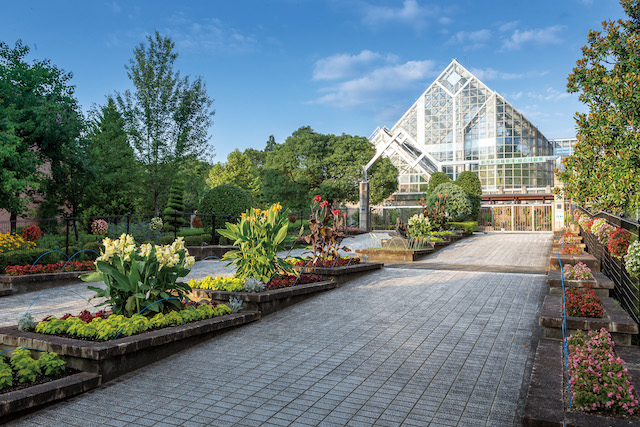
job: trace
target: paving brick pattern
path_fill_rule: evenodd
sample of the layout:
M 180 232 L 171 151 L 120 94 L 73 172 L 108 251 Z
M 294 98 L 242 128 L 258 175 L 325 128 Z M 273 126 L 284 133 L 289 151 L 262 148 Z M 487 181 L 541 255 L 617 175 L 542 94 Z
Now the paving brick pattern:
M 333 291 L 318 296 L 135 372 L 93 391 L 16 421 L 15 425 L 208 425 L 416 425 L 518 425 L 519 392 L 527 382 L 526 373 L 531 361 L 532 335 L 536 328 L 536 315 L 545 292 L 544 276 L 534 275 L 399 269 L 387 269 L 370 274 Z

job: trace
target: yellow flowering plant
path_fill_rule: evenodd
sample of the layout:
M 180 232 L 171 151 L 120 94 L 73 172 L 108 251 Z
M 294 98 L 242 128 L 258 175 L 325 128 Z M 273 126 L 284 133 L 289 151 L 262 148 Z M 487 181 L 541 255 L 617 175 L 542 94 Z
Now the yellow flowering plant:
M 242 214 L 237 224 L 226 223 L 226 228 L 218 230 L 218 233 L 232 241 L 234 245 L 238 246 L 239 250 L 226 252 L 222 259 L 231 261 L 228 265 L 233 264 L 236 268 L 236 276 L 243 280 L 252 277 L 264 283 L 268 282 L 276 272 L 281 271 L 296 274 L 295 269 L 283 259 L 277 256 L 277 252 L 281 251 L 294 241 L 294 237 L 287 234 L 288 228 L 288 211 L 281 212 L 282 207 L 279 203 L 275 203 L 268 210 L 250 209 Z
M 103 281 L 108 286 L 104 289 L 88 286 L 89 289 L 96 291 L 98 297 L 107 298 L 101 305 L 110 305 L 114 314 L 133 315 L 154 302 L 172 297 L 178 297 L 182 300 L 187 299 L 185 293 L 191 290 L 187 283 L 177 281 L 178 278 L 185 277 L 195 262 L 194 257 L 189 256 L 182 237 L 178 237 L 172 244 L 163 246 L 144 244 L 138 247 L 131 235 L 122 234 L 118 240 L 103 239 L 104 249 L 96 260 L 97 271 L 80 276 L 82 280 L 88 282 Z M 169 299 L 150 306 L 148 310 L 152 312 L 165 312 L 175 309 L 180 309 L 184 306 L 178 299 Z
M 1 253 L 19 250 L 32 249 L 36 247 L 36 243 L 31 241 L 27 241 L 22 237 L 14 234 L 6 233 L 0 233 L 0 253 Z

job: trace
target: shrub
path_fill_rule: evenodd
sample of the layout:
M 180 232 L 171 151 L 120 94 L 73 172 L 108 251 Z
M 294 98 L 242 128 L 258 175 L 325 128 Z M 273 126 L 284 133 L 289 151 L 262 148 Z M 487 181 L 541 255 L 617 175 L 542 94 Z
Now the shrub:
M 463 171 L 458 177 L 455 182 L 455 184 L 462 188 L 469 197 L 472 207 L 472 212 L 468 218 L 475 221 L 478 217 L 482 199 L 482 186 L 477 173 L 470 171 Z
M 195 216 L 192 221 L 191 224 L 193 228 L 202 228 L 202 226 L 203 224 L 201 219 L 197 216 Z
M 35 242 L 40 239 L 43 233 L 37 225 L 28 225 L 30 226 L 25 226 L 22 230 L 21 234 L 22 238 L 26 241 L 33 242 Z
M 249 192 L 230 184 L 223 184 L 213 188 L 206 192 L 201 201 L 199 210 L 202 214 L 202 219 L 204 227 L 211 227 L 211 213 L 220 216 L 225 216 L 230 215 L 233 217 L 238 217 L 244 212 L 251 208 L 251 196 Z M 216 226 L 221 226 L 222 222 L 218 217 L 216 220 Z
M 607 247 L 611 256 L 618 258 L 622 258 L 627 252 L 629 244 L 629 240 L 631 235 L 630 232 L 622 228 L 617 227 L 612 231 L 610 232 L 609 237 L 607 243 Z
M 90 250 L 95 251 L 98 255 L 96 255 L 91 252 L 88 253 L 91 254 L 92 258 L 96 257 L 100 254 L 103 249 L 103 246 L 98 242 L 89 242 L 85 244 L 84 244 L 82 248 L 82 249 L 86 249 Z
M 178 228 L 186 226 L 187 222 L 182 214 L 185 210 L 183 193 L 184 195 L 184 188 L 181 182 L 178 181 L 171 187 L 168 200 L 167 205 L 163 211 L 164 214 L 169 214 L 163 216 L 164 226 L 165 230 L 169 231 L 173 231 L 175 224 Z M 180 215 L 169 215 L 177 211 Z
M 7 266 L 14 265 L 30 265 L 38 259 L 42 255 L 49 251 L 49 249 L 28 249 L 26 250 L 21 250 L 4 253 L 0 253 L 0 271 L 4 271 Z M 54 252 L 46 255 L 37 262 L 45 264 L 55 263 L 62 260 L 66 260 L 66 257 L 62 253 Z M 70 252 L 75 254 L 74 248 L 70 246 Z
M 407 222 L 407 233 L 409 237 L 427 237 L 432 229 L 432 226 L 428 217 L 425 217 L 422 213 L 419 215 L 413 215 Z
M 478 222 L 476 221 L 468 221 L 464 222 L 448 222 L 447 225 L 448 228 L 453 228 L 457 230 L 461 230 L 465 232 L 470 232 L 468 233 L 476 232 L 478 229 Z
M 213 244 L 213 241 L 212 234 L 202 234 L 201 236 L 204 244 L 205 242 L 208 244 Z
M 447 219 L 454 221 L 459 221 L 463 220 L 471 214 L 472 206 L 468 196 L 460 187 L 452 183 L 444 183 L 435 188 L 433 193 L 428 198 L 426 203 L 427 209 L 432 209 L 436 208 L 436 202 L 437 202 L 444 206 L 444 214 Z
M 432 194 L 436 187 L 441 184 L 445 183 L 449 183 L 452 181 L 451 180 L 447 174 L 442 172 L 435 172 L 430 176 L 428 190 L 428 194 Z
M 194 236 L 203 234 L 206 230 L 204 228 L 187 228 L 177 232 L 177 236 L 185 237 L 190 236 Z
M 160 237 L 159 242 L 160 245 L 167 245 L 172 243 L 174 239 L 175 238 L 171 235 L 165 235 Z
M 91 224 L 91 233 L 97 235 L 105 235 L 107 232 L 109 227 L 107 222 L 105 220 L 101 219 L 96 219 L 98 220 L 94 220 Z
M 184 238 L 185 244 L 187 246 L 201 246 L 203 242 L 202 236 L 200 235 L 196 235 L 194 236 L 188 236 Z

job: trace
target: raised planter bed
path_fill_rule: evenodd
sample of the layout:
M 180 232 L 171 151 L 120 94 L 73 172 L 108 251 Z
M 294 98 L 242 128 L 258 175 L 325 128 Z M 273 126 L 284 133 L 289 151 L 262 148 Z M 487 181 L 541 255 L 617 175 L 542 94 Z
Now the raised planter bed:
M 421 258 L 434 251 L 433 247 L 412 250 L 408 249 L 385 249 L 381 248 L 377 249 L 366 249 L 356 250 L 356 253 L 360 256 L 367 256 L 370 262 L 412 262 Z
M 191 299 L 197 301 L 204 299 L 210 299 L 217 302 L 226 303 L 232 297 L 238 298 L 245 302 L 244 309 L 259 311 L 263 317 L 264 316 L 314 296 L 320 293 L 337 287 L 338 283 L 335 281 L 326 281 L 316 282 L 260 292 L 233 292 L 202 289 L 194 289 L 187 295 Z
M 41 290 L 59 286 L 67 282 L 77 282 L 80 276 L 89 272 L 90 271 L 74 271 L 72 272 L 48 273 L 14 276 L 6 275 L 0 275 L 0 287 L 3 284 L 8 285 L 8 288 L 12 290 L 12 293 L 23 293 Z
M 13 292 L 11 284 L 5 283 L 1 283 L 0 281 L 0 297 L 5 296 L 11 295 Z
M 556 249 L 559 251 L 562 249 L 563 245 L 563 244 L 555 242 L 553 243 L 552 244 L 552 249 L 554 250 L 554 254 Z M 582 251 L 584 252 L 586 248 L 586 244 L 582 243 L 578 243 L 576 244 L 572 244 L 569 246 L 574 246 L 578 248 Z
M 260 312 L 243 312 L 165 328 L 104 342 L 99 342 L 20 331 L 14 326 L 0 328 L 0 350 L 23 347 L 55 352 L 67 362 L 67 367 L 100 375 L 103 383 L 192 346 L 233 328 L 260 319 Z
M 208 246 L 187 246 L 186 248 L 191 256 L 194 256 L 196 261 L 198 261 L 210 256 L 214 256 L 220 258 L 227 252 L 232 250 L 236 250 L 240 249 L 236 246 L 229 246 L 212 245 Z
M 569 254 L 559 254 L 561 265 L 571 264 L 569 265 L 575 265 L 579 262 L 581 262 L 591 269 L 592 272 L 601 272 L 601 264 L 599 259 L 588 253 L 584 252 L 579 252 L 581 253 L 575 255 Z M 560 270 L 560 266 L 557 254 L 553 251 L 549 258 L 549 270 Z
M 638 333 L 638 326 L 624 310 L 616 304 L 612 298 L 601 298 L 602 305 L 605 313 L 604 317 L 598 318 L 567 317 L 567 326 L 570 334 L 579 329 L 584 331 L 600 329 L 604 327 L 611 333 L 612 338 L 617 345 L 631 345 L 631 336 Z M 544 327 L 544 336 L 547 338 L 558 339 L 562 339 L 562 322 L 563 318 L 562 303 L 562 295 L 546 295 L 543 304 L 539 320 L 539 324 Z
M 596 296 L 602 298 L 609 297 L 611 292 L 614 288 L 614 282 L 602 273 L 598 272 L 593 272 L 594 280 L 564 280 L 565 288 L 569 287 L 582 288 L 589 284 L 595 292 Z M 548 272 L 547 283 L 550 286 L 550 295 L 562 295 L 562 276 L 560 270 L 552 270 Z
M 339 285 L 343 284 L 350 280 L 352 280 L 365 274 L 371 271 L 380 269 L 384 266 L 382 262 L 361 262 L 359 263 L 345 266 L 335 267 L 296 267 L 297 270 L 303 273 L 322 275 L 323 279 L 336 281 L 335 282 Z
M 564 400 L 565 375 L 563 368 L 563 357 L 562 342 L 554 340 L 541 339 L 538 344 L 522 418 L 522 426 L 609 426 L 613 427 L 639 425 L 636 421 L 579 412 L 565 407 Z M 625 361 L 633 385 L 637 390 L 640 386 L 640 349 L 633 347 L 617 347 L 615 353 Z
M 68 398 L 95 388 L 100 385 L 101 381 L 100 375 L 93 373 L 81 372 L 69 376 L 8 393 L 0 394 L 0 420 L 5 421 L 9 420 L 8 416 L 13 415 L 12 418 L 26 412 L 26 411 L 45 404 Z

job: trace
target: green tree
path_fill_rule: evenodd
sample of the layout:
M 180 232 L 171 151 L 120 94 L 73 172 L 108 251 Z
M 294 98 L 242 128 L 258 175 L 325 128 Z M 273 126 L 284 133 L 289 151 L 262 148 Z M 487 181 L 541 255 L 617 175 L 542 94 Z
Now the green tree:
M 184 197 L 184 188 L 180 180 L 176 180 L 172 186 L 169 195 L 168 201 L 163 213 L 168 214 L 163 217 L 164 224 L 168 224 L 163 228 L 167 231 L 174 231 L 174 223 L 178 228 L 183 227 L 188 223 L 182 214 L 185 210 Z M 181 213 L 179 215 L 169 215 L 175 212 Z
M 589 31 L 587 46 L 582 47 L 583 57 L 577 61 L 576 66 L 568 78 L 568 93 L 579 93 L 579 100 L 589 107 L 588 114 L 576 113 L 578 143 L 574 146 L 574 155 L 563 159 L 564 171 L 558 172 L 559 179 L 563 181 L 565 195 L 579 203 L 590 205 L 594 208 L 616 212 L 635 211 L 640 208 L 640 116 L 637 109 L 640 103 L 640 0 L 621 0 L 622 7 L 630 19 L 603 22 L 603 31 Z
M 398 171 L 388 158 L 380 158 L 373 164 L 367 173 L 370 175 L 369 182 L 369 194 L 371 203 L 374 205 L 380 204 L 398 189 Z
M 46 60 L 27 63 L 25 59 L 30 49 L 19 40 L 12 49 L 6 43 L 0 42 L 0 174 L 0 207 L 9 211 L 13 220 L 24 212 L 29 202 L 33 200 L 37 188 L 43 189 L 44 170 L 48 168 L 49 180 L 55 180 L 57 184 L 62 184 L 63 162 L 75 153 L 75 145 L 82 129 L 82 120 L 74 93 L 74 87 L 70 83 L 73 74 L 65 72 Z M 47 189 L 54 187 L 49 185 Z
M 255 200 L 259 198 L 261 190 L 260 181 L 260 173 L 248 153 L 244 153 L 236 149 L 227 156 L 227 162 L 214 164 L 210 170 L 206 181 L 210 188 L 225 184 L 232 184 L 250 192 Z
M 147 36 L 147 45 L 142 43 L 134 49 L 134 55 L 126 69 L 135 88 L 134 92 L 126 91 L 123 95 L 117 94 L 118 103 L 125 115 L 127 131 L 138 158 L 145 168 L 146 185 L 152 196 L 152 209 L 157 212 L 179 166 L 188 157 L 202 158 L 207 151 L 208 129 L 212 123 L 213 112 L 211 106 L 213 102 L 208 96 L 205 83 L 199 77 L 192 81 L 188 77 L 182 78 L 179 72 L 174 70 L 174 64 L 179 54 L 174 51 L 175 44 L 169 37 L 163 37 L 156 31 L 154 36 Z
M 315 132 L 309 127 L 302 127 L 294 132 L 283 144 L 279 144 L 267 152 L 264 169 L 264 189 L 265 201 L 269 203 L 278 201 L 289 207 L 307 207 L 314 195 L 318 194 L 331 202 L 357 201 L 359 196 L 359 183 L 362 178 L 362 167 L 375 155 L 375 147 L 364 137 L 345 135 L 326 135 Z M 376 197 L 386 198 L 392 193 L 390 189 L 397 180 L 397 175 L 385 165 L 372 171 L 371 178 L 379 184 L 381 191 Z
M 452 182 L 439 184 L 430 195 L 426 202 L 427 207 L 433 210 L 436 202 L 440 203 L 444 202 L 445 210 L 445 214 L 448 219 L 452 221 L 460 221 L 466 218 L 471 214 L 472 208 L 471 201 L 464 190 Z
M 472 206 L 472 211 L 470 217 L 471 220 L 477 220 L 482 198 L 482 185 L 476 172 L 468 171 L 464 171 L 456 178 L 455 184 L 462 188 L 468 196 Z
M 141 166 L 136 160 L 133 149 L 129 144 L 122 114 L 118 110 L 113 97 L 108 97 L 107 104 L 90 112 L 86 140 L 87 148 L 88 168 L 91 173 L 91 180 L 85 188 L 85 197 L 82 204 L 83 214 L 91 216 L 104 215 L 120 215 L 134 212 L 142 196 L 143 190 L 140 184 Z
M 198 209 L 203 196 L 210 187 L 205 183 L 212 165 L 209 163 L 190 156 L 186 158 L 181 162 L 178 174 L 180 179 L 184 184 L 184 203 L 186 212 L 193 212 Z

